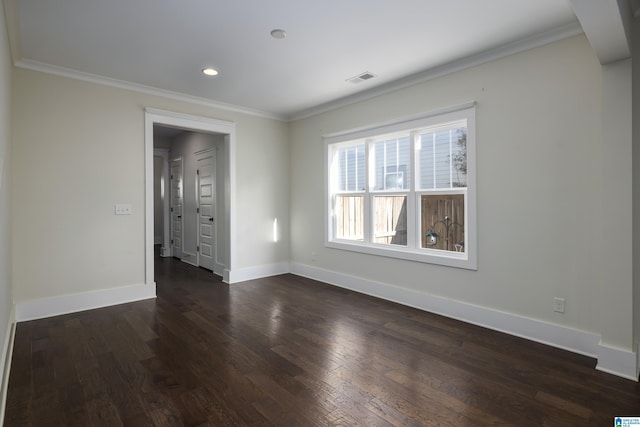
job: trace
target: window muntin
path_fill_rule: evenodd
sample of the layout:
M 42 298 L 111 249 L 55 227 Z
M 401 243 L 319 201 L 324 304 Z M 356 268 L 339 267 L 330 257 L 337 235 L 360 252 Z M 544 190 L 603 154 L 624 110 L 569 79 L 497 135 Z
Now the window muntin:
M 467 129 L 465 121 L 460 121 L 446 126 L 442 126 L 436 129 L 429 129 L 419 132 L 419 139 L 416 145 L 416 159 L 419 176 L 417 186 L 419 190 L 467 187 L 467 152 L 466 148 L 467 136 Z
M 335 151 L 335 159 L 334 157 L 335 169 L 334 173 L 335 179 L 335 190 L 339 192 L 347 192 L 364 191 L 366 186 L 365 163 L 365 146 L 362 142 L 361 144 L 349 145 L 338 147 Z
M 475 194 L 475 108 L 471 106 L 445 113 L 342 134 L 326 138 L 328 157 L 329 218 L 326 245 L 332 247 L 378 255 L 476 269 Z M 351 175 L 358 177 L 357 182 L 346 186 L 335 173 L 337 169 L 346 177 L 345 171 L 352 171 Z M 349 166 L 338 167 L 335 160 L 340 152 L 355 152 L 351 161 L 342 163 Z M 349 197 L 350 209 L 344 209 L 345 201 L 337 197 Z
M 372 159 L 374 178 L 373 187 L 372 191 L 396 190 L 409 190 L 410 186 L 411 173 L 409 165 L 410 161 L 410 139 L 408 133 L 402 136 L 394 138 L 387 138 L 371 142 L 370 155 Z

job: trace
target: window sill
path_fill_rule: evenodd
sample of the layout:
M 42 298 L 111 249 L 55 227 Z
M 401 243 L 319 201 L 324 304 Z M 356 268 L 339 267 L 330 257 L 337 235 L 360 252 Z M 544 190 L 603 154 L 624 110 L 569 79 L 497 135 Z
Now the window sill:
M 467 253 L 452 252 L 429 249 L 414 249 L 398 246 L 373 244 L 357 243 L 345 240 L 335 240 L 325 242 L 325 247 L 336 249 L 367 254 L 411 261 L 472 270 L 477 270 L 477 265 L 476 260 Z

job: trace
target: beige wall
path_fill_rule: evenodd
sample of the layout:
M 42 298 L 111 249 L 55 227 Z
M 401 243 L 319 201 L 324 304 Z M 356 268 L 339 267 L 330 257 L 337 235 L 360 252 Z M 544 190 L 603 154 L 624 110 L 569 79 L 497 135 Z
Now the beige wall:
M 603 340 L 629 351 L 632 346 L 629 332 L 632 320 L 628 277 L 631 267 L 626 260 L 617 264 L 602 253 L 618 250 L 614 239 L 621 231 L 611 232 L 616 218 L 628 216 L 628 193 L 618 191 L 603 176 L 603 161 L 618 162 L 623 169 L 618 176 L 630 173 L 630 163 L 622 150 L 609 153 L 601 135 L 602 123 L 601 68 L 584 35 L 568 39 L 521 53 L 297 122 L 292 124 L 291 254 L 293 262 L 370 280 L 391 286 L 445 298 L 596 334 L 605 334 Z M 467 102 L 477 101 L 478 270 L 471 271 L 347 252 L 323 247 L 324 207 L 323 135 L 360 127 Z M 552 311 L 554 297 L 566 298 L 566 313 L 560 314 Z M 605 314 L 617 302 L 622 310 L 611 318 Z M 608 304 L 601 305 L 602 288 L 608 293 Z M 624 271 L 616 271 L 613 265 L 623 265 Z M 616 329 L 617 321 L 625 326 Z M 604 278 L 599 271 L 608 271 Z
M 634 268 L 633 272 L 634 331 L 636 345 L 640 345 L 640 66 L 636 61 L 636 66 L 632 66 L 632 97 L 633 127 L 632 131 L 633 135 L 633 162 L 634 166 L 633 171 L 633 262 Z M 632 56 L 639 62 L 640 54 L 640 19 L 636 18 L 632 22 Z
M 289 258 L 288 237 L 276 243 L 269 240 L 269 225 L 277 216 L 288 225 L 289 193 L 281 190 L 288 187 L 288 157 L 287 124 L 279 121 L 201 106 L 16 68 L 13 101 L 13 180 L 17 183 L 12 200 L 12 211 L 15 215 L 13 250 L 13 279 L 16 302 L 144 283 L 144 108 L 149 107 L 236 122 L 236 150 L 237 268 L 246 268 L 258 265 L 286 262 Z M 132 216 L 114 216 L 115 203 L 131 203 L 134 210 Z
M 12 67 L 5 25 L 4 10 L 0 7 L 0 387 L 4 383 L 2 378 L 6 354 L 5 347 L 8 343 L 10 328 L 13 296 L 12 295 L 11 266 L 10 205 L 9 201 L 11 188 L 10 175 L 11 158 L 10 147 L 10 107 Z M 0 394 L 0 399 L 4 398 Z

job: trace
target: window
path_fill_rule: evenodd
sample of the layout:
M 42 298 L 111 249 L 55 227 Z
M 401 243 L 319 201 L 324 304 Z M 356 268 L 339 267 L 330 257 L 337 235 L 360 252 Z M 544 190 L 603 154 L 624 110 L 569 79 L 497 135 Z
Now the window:
M 327 246 L 372 254 L 472 269 L 476 269 L 475 189 L 475 106 L 470 104 L 458 108 L 361 130 L 338 134 L 325 137 L 327 152 Z

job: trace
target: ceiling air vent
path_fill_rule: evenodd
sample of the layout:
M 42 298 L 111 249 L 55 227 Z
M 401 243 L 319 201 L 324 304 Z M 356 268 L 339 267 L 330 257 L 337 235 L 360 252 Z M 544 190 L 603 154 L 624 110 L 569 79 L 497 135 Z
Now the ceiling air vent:
M 370 72 L 365 72 L 358 75 L 348 79 L 345 81 L 355 84 L 374 78 L 376 75 Z

